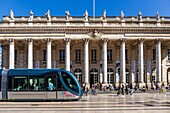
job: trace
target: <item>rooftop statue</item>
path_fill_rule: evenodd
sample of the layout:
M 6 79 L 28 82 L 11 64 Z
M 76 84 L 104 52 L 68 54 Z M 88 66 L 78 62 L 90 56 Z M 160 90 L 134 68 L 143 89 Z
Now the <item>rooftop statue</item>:
M 45 13 L 46 16 L 48 21 L 51 21 L 50 10 L 48 10 L 47 13 Z
M 65 12 L 66 16 L 66 20 L 70 20 L 70 14 L 68 10 L 66 11 Z
M 104 21 L 105 19 L 106 21 L 106 11 L 105 9 L 102 16 Z
M 10 14 L 10 18 L 13 20 L 15 20 L 13 11 L 12 10 L 11 8 Z
M 138 21 L 142 21 L 142 14 L 139 10 L 138 15 Z
M 121 20 L 124 20 L 124 12 L 122 10 L 120 16 Z
M 87 9 L 84 14 L 84 20 L 88 21 L 88 14 Z
M 159 12 L 157 10 L 156 17 L 157 21 L 161 20 L 160 19 Z
M 30 10 L 30 14 L 29 21 L 32 21 L 33 19 L 33 14 L 32 10 Z

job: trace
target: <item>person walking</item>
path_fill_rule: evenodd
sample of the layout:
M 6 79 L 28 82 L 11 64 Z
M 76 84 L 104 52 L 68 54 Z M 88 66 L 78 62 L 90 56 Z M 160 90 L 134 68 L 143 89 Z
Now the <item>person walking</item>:
M 130 95 L 132 95 L 134 91 L 132 83 L 130 85 Z
M 122 97 L 124 97 L 124 87 L 123 83 L 121 89 L 122 93 Z

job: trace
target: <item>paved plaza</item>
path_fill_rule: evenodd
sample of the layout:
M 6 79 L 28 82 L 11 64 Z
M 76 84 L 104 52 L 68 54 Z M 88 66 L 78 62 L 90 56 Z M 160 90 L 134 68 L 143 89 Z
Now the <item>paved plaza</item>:
M 96 96 L 92 95 L 84 96 L 80 101 L 64 102 L 0 102 L 0 113 L 152 113 L 170 113 L 170 93 L 165 94 L 153 93 L 135 93 L 131 96 L 132 95 L 125 95 L 125 97 L 119 96 L 115 94 L 99 94 Z

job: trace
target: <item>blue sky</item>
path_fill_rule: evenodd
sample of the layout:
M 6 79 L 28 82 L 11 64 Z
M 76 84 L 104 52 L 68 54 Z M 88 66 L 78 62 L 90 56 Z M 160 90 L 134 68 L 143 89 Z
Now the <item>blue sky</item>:
M 82 16 L 84 13 L 86 9 L 87 9 L 90 16 L 93 16 L 93 0 L 0 0 L 0 20 L 1 20 L 3 15 L 4 16 L 9 15 L 10 10 L 11 8 L 14 12 L 15 16 L 29 16 L 29 10 L 33 11 L 35 16 L 43 16 L 48 11 L 46 10 L 50 10 L 52 16 L 61 16 L 65 15 L 65 10 L 69 10 L 71 15 L 74 16 Z M 95 0 L 95 15 L 98 16 L 102 15 L 103 12 L 106 8 L 107 12 L 107 16 L 116 16 L 120 15 L 120 11 L 123 10 L 125 14 L 125 16 L 137 16 L 139 10 L 142 12 L 143 16 L 155 16 L 158 9 L 160 16 L 170 16 L 170 0 Z

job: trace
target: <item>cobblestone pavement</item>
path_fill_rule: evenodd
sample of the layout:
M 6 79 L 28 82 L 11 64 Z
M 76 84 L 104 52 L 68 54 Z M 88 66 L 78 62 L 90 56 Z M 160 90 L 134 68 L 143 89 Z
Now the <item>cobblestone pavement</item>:
M 0 113 L 170 113 L 170 93 L 166 94 L 152 93 L 136 93 L 131 96 L 132 95 L 125 95 L 125 97 L 119 96 L 115 94 L 99 94 L 96 96 L 92 95 L 84 96 L 80 101 L 64 102 L 0 102 Z

